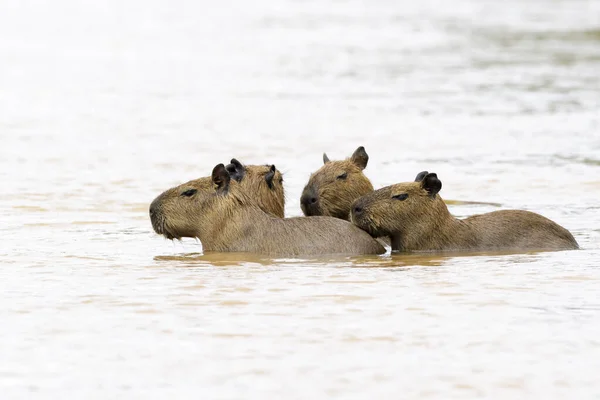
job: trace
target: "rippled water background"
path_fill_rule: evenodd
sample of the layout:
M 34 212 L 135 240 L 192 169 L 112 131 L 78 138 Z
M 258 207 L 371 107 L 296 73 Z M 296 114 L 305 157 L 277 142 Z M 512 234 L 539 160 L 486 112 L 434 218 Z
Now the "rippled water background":
M 206 399 L 323 398 L 598 398 L 600 394 L 600 177 L 600 2 L 594 1 L 301 1 L 57 1 L 53 2 L 8 0 L 0 4 L 0 265 L 0 390 L 3 398 L 201 398 Z M 288 216 L 300 215 L 299 196 L 310 172 L 319 168 L 323 150 L 334 160 L 345 157 L 362 144 L 371 157 L 366 172 L 376 187 L 411 179 L 422 169 L 437 172 L 444 185 L 442 196 L 449 199 L 484 201 L 540 212 L 573 231 L 582 251 L 510 255 L 486 254 L 453 257 L 406 255 L 346 259 L 270 260 L 248 255 L 201 255 L 201 245 L 191 239 L 173 243 L 153 234 L 147 213 L 149 202 L 164 189 L 187 180 L 208 175 L 215 164 L 235 157 L 246 163 L 275 163 L 285 174 Z M 494 206 L 452 206 L 457 217 L 493 210 Z

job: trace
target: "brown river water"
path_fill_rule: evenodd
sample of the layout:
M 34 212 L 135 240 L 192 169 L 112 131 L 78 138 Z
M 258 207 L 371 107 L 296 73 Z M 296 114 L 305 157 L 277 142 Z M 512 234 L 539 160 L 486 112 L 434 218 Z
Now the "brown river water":
M 8 0 L 0 4 L 0 398 L 96 399 L 139 398 L 263 399 L 600 398 L 600 1 L 477 1 L 232 0 L 223 2 L 108 0 L 100 2 L 63 0 L 53 2 Z M 324 150 L 332 160 L 346 157 L 362 144 L 371 157 L 366 172 L 376 187 L 412 179 L 421 169 L 436 172 L 443 183 L 442 198 L 495 204 L 450 205 L 457 217 L 514 207 L 539 212 L 571 230 L 583 249 L 576 251 L 514 254 L 490 253 L 430 255 L 414 254 L 350 258 L 273 259 L 247 254 L 204 254 L 196 240 L 168 241 L 152 232 L 147 205 L 165 188 L 208 174 L 214 165 L 234 157 L 248 164 L 273 163 L 284 172 L 288 216 L 300 215 L 299 196 L 310 173 L 319 167 Z

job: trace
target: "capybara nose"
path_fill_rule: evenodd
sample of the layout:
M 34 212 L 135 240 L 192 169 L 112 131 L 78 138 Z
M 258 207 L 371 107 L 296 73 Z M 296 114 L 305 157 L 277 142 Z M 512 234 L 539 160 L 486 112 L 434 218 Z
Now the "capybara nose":
M 318 199 L 314 196 L 307 195 L 303 195 L 301 198 L 301 205 L 308 208 L 315 208 L 318 202 Z
M 318 201 L 316 194 L 312 191 L 306 191 L 302 194 L 301 199 L 301 204 L 308 206 L 315 205 Z
M 314 190 L 310 189 L 305 189 L 302 195 L 300 200 L 301 204 L 301 207 L 306 215 L 318 215 L 319 205 L 319 201 L 317 196 Z
M 149 213 L 151 218 L 152 217 L 156 215 L 158 211 L 159 205 L 158 206 L 159 200 L 157 197 L 151 204 L 149 208 Z

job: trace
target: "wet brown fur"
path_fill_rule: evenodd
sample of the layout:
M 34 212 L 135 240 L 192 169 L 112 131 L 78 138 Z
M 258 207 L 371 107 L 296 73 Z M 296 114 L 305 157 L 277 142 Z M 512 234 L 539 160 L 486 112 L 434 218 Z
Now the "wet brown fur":
M 320 217 L 278 218 L 263 211 L 254 199 L 233 180 L 229 181 L 229 175 L 221 163 L 214 168 L 212 182 L 217 190 L 209 191 L 199 191 L 191 197 L 181 197 L 181 200 L 173 201 L 173 196 L 159 196 L 154 203 L 155 211 L 151 217 L 155 231 L 170 239 L 185 237 L 197 237 L 202 243 L 204 251 L 235 252 L 249 252 L 277 256 L 297 256 L 335 254 L 355 255 L 360 254 L 381 254 L 386 250 L 364 231 L 346 221 L 329 217 Z
M 349 220 L 349 215 L 352 203 L 358 198 L 374 190 L 370 180 L 362 173 L 368 162 L 368 155 L 361 145 L 350 158 L 339 161 L 330 161 L 324 153 L 324 165 L 310 176 L 309 180 L 303 191 L 301 199 L 301 208 L 305 216 L 318 215 L 329 216 Z M 309 199 L 313 196 L 317 201 L 313 207 L 309 203 Z
M 471 250 L 554 250 L 577 249 L 578 245 L 571 233 L 554 222 L 536 213 L 519 210 L 502 210 L 473 216 L 460 220 L 450 214 L 444 202 L 436 191 L 428 188 L 427 181 L 403 183 L 388 186 L 373 192 L 357 200 L 352 207 L 352 222 L 376 237 L 391 236 L 392 251 L 448 251 Z M 406 200 L 399 200 L 393 197 L 408 194 Z M 440 180 L 437 192 L 441 189 Z
M 244 192 L 253 199 L 257 206 L 267 213 L 280 218 L 284 217 L 285 198 L 282 174 L 276 169 L 272 182 L 272 187 L 270 188 L 265 178 L 271 169 L 270 165 L 246 165 L 243 179 L 239 182 L 232 180 L 232 185 L 239 186 L 240 190 Z M 151 210 L 159 203 L 171 214 L 182 214 L 181 212 L 176 213 L 177 207 L 183 207 L 182 211 L 187 208 L 188 200 L 181 194 L 190 189 L 211 193 L 215 191 L 216 187 L 210 176 L 189 181 L 180 185 L 167 190 L 157 197 L 152 203 Z M 189 218 L 194 217 L 190 215 Z
M 264 211 L 280 218 L 284 218 L 285 200 L 285 196 L 283 184 L 283 177 L 280 171 L 271 165 L 247 165 L 245 168 L 245 174 L 243 179 L 239 182 L 242 189 L 247 193 L 251 193 L 253 198 L 258 202 L 258 206 Z M 270 188 L 265 177 L 273 168 L 274 172 Z M 209 181 L 212 178 L 208 177 Z

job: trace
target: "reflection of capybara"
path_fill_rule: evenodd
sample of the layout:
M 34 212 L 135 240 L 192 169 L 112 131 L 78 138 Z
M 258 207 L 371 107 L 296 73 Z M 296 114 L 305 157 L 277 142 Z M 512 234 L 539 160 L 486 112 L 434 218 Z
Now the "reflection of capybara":
M 306 216 L 324 215 L 348 220 L 352 203 L 358 198 L 373 191 L 373 187 L 368 178 L 364 175 L 363 171 L 367 165 L 369 157 L 361 145 L 348 159 L 340 161 L 330 161 L 326 154 L 323 155 L 324 166 L 311 175 L 309 181 L 305 187 L 301 196 L 301 209 Z
M 571 233 L 554 222 L 536 213 L 519 210 L 502 210 L 473 216 L 460 220 L 452 216 L 438 193 L 443 185 L 436 174 L 424 171 L 418 175 L 415 182 L 395 184 L 375 191 L 358 199 L 352 206 L 351 218 L 354 223 L 374 236 L 391 236 L 392 251 L 439 251 L 478 250 L 554 250 L 577 249 L 578 245 Z
M 283 179 L 281 173 L 276 169 L 274 165 L 243 165 L 234 158 L 226 167 L 238 185 L 248 196 L 252 197 L 256 204 L 264 211 L 277 217 L 284 218 L 284 198 Z M 150 208 L 151 217 L 158 203 L 166 203 L 169 198 L 169 203 L 176 204 L 178 201 L 184 203 L 186 202 L 185 198 L 193 196 L 200 191 L 213 193 L 215 189 L 215 185 L 212 181 L 212 177 L 209 176 L 190 181 L 168 190 L 163 193 L 153 201 Z
M 347 221 L 329 217 L 278 218 L 263 211 L 257 204 L 255 198 L 242 189 L 238 183 L 231 180 L 230 174 L 222 163 L 213 168 L 212 183 L 216 186 L 213 191 L 197 191 L 190 195 L 172 188 L 161 195 L 152 203 L 150 216 L 154 230 L 168 238 L 195 237 L 201 240 L 204 251 L 237 252 L 247 252 L 265 254 L 273 256 L 291 256 L 337 254 L 351 255 L 384 253 L 385 249 L 367 233 Z

